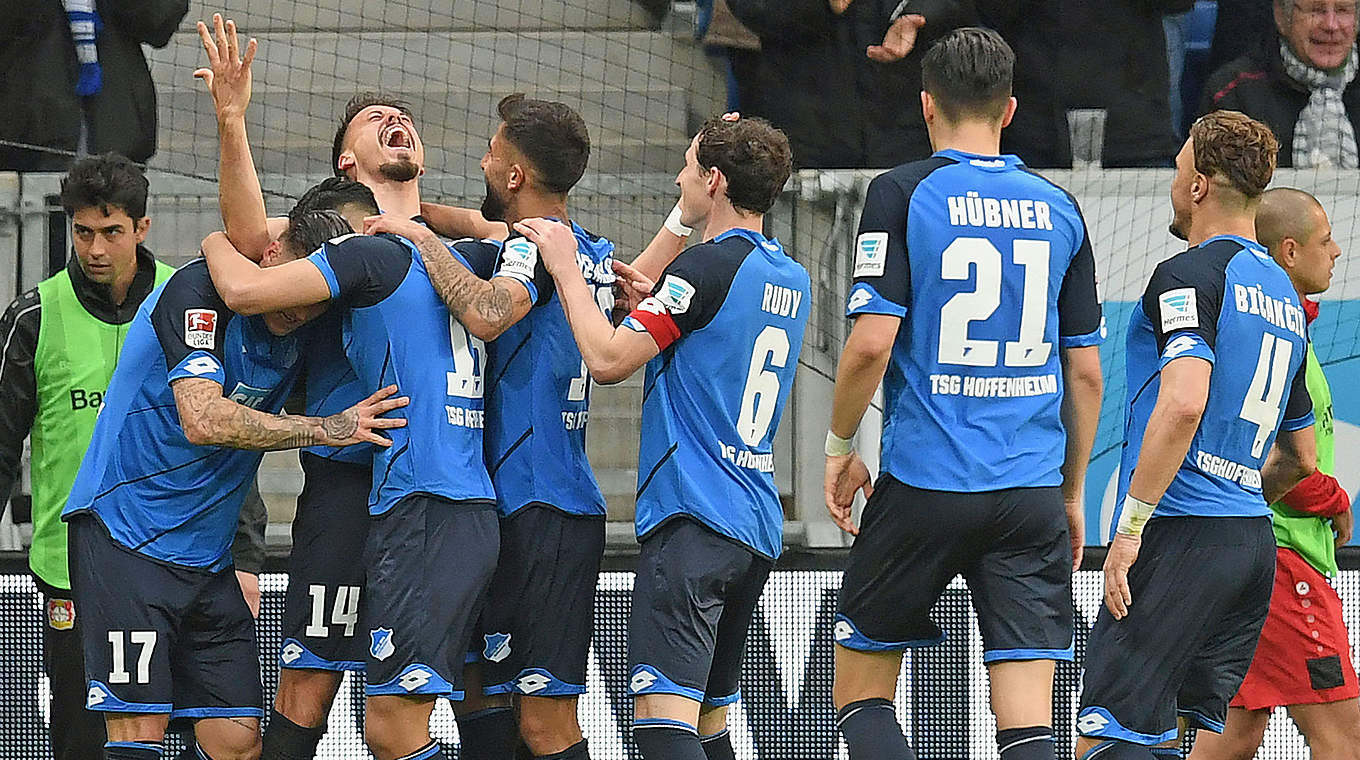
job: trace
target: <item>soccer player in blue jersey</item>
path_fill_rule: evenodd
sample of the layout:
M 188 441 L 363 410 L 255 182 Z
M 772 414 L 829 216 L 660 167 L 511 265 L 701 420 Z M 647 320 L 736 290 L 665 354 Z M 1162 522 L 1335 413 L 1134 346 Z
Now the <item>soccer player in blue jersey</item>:
M 105 757 L 150 760 L 161 757 L 161 740 L 172 716 L 194 720 L 197 740 L 206 756 L 243 757 L 258 751 L 262 695 L 258 677 L 254 622 L 233 576 L 229 552 L 240 508 L 264 451 L 318 444 L 338 446 L 386 441 L 373 430 L 403 425 L 401 419 L 377 419 L 373 416 L 401 406 L 405 399 L 380 400 L 394 391 L 390 387 L 350 409 L 326 418 L 276 415 L 290 391 L 306 334 L 291 334 L 318 310 L 287 310 L 247 319 L 230 312 L 213 287 L 201 260 L 179 270 L 143 304 L 130 327 L 93 438 L 62 516 L 70 525 L 73 591 L 83 612 L 83 641 L 89 685 L 86 708 L 106 713 L 108 736 Z M 346 227 L 335 214 L 315 214 L 295 219 L 265 264 L 276 264 L 301 255 Z
M 1199 729 L 1221 733 L 1229 702 L 1246 674 L 1271 600 L 1276 547 L 1268 506 L 1315 469 L 1314 416 L 1303 369 L 1307 343 L 1306 316 L 1289 277 L 1254 238 L 1257 206 L 1275 167 L 1278 144 L 1267 126 L 1238 112 L 1215 111 L 1196 120 L 1178 157 L 1171 192 L 1174 234 L 1190 243 L 1190 249 L 1158 264 L 1131 318 L 1126 339 L 1127 384 L 1126 443 L 1120 469 L 1116 522 L 1105 565 L 1105 597 L 1088 644 L 1077 728 L 1077 756 L 1102 759 L 1177 757 L 1177 716 Z
M 836 720 L 854 760 L 897 760 L 914 757 L 896 721 L 892 702 L 904 649 L 936 644 L 944 637 L 929 612 L 956 574 L 966 579 L 978 615 L 1002 760 L 1044 759 L 1055 755 L 1051 713 L 1054 661 L 1073 659 L 1072 569 L 1080 562 L 1085 472 L 1099 415 L 1102 382 L 1098 349 L 1104 335 L 1091 242 L 1073 196 L 1000 152 L 1000 134 L 1017 109 L 1011 90 L 1014 54 L 991 30 L 964 28 L 952 32 L 929 49 L 922 62 L 924 117 L 936 152 L 930 158 L 897 167 L 871 181 L 859 229 L 847 314 L 855 320 L 838 368 L 826 453 L 826 502 L 835 522 L 858 537 L 851 550 L 834 623 Z M 874 485 L 850 441 L 881 380 L 885 405 L 880 475 Z M 851 519 L 852 498 L 861 488 L 868 498 L 858 530 Z
M 565 760 L 589 757 L 577 718 L 577 697 L 584 692 L 587 659 L 593 626 L 594 597 L 604 545 L 605 503 L 589 465 L 584 442 L 591 380 L 564 316 L 562 302 L 532 243 L 517 234 L 503 244 L 493 240 L 454 243 L 475 269 L 496 267 L 501 276 L 484 281 L 458 261 L 431 230 L 392 214 L 373 221 L 368 231 L 392 232 L 415 241 L 447 307 L 481 337 L 493 338 L 486 347 L 486 463 L 494 483 L 501 522 L 501 554 L 474 649 L 482 661 L 471 667 L 467 685 L 485 684 L 485 695 L 471 693 L 456 708 L 466 756 L 472 759 L 510 757 L 521 735 L 533 756 Z M 590 146 L 585 121 L 567 105 L 512 95 L 498 103 L 501 120 L 482 163 L 488 193 L 480 211 L 485 218 L 508 223 L 531 217 L 551 217 L 570 224 L 576 241 L 576 261 L 602 314 L 613 309 L 612 244 L 569 221 L 568 194 L 586 169 Z M 510 711 L 513 694 L 518 718 Z
M 633 735 L 646 760 L 694 760 L 734 758 L 726 730 L 726 711 L 739 698 L 738 679 L 749 623 L 773 562 L 781 550 L 783 514 L 773 479 L 772 442 L 793 378 L 810 307 L 809 275 L 776 241 L 761 234 L 763 219 L 792 171 L 787 138 L 762 120 L 729 116 L 708 121 L 689 146 L 679 177 L 681 222 L 702 231 L 704 242 L 686 249 L 666 268 L 652 295 L 641 302 L 618 329 L 603 315 L 579 264 L 576 237 L 568 227 L 546 219 L 526 220 L 513 227 L 538 244 L 591 377 L 602 383 L 619 382 L 646 364 L 636 529 L 642 545 L 629 625 L 630 692 L 635 698 Z

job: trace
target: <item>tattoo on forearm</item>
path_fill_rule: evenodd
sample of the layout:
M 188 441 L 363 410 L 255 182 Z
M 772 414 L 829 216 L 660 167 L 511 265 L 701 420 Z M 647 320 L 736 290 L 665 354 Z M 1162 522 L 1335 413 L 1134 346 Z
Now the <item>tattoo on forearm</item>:
M 331 439 L 323 427 L 324 421 L 309 417 L 283 414 L 273 415 L 255 410 L 222 397 L 220 386 L 210 380 L 187 379 L 176 381 L 173 388 L 185 430 L 194 424 L 204 432 L 205 444 L 250 450 L 273 451 L 316 445 Z M 354 424 L 357 429 L 357 415 Z
M 497 283 L 482 280 L 457 261 L 438 238 L 424 238 L 416 244 L 433 286 L 452 315 L 459 319 L 472 308 L 478 317 L 497 329 L 502 329 L 507 326 L 513 312 L 513 304 L 510 292 Z

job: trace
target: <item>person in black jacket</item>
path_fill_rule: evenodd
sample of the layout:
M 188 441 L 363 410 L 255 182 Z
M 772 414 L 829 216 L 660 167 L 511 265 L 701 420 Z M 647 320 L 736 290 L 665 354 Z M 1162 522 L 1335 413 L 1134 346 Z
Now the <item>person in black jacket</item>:
M 1360 167 L 1356 136 L 1360 133 L 1360 82 L 1355 78 L 1360 57 L 1356 54 L 1357 8 L 1355 0 L 1274 0 L 1275 34 L 1210 75 L 1200 105 L 1201 114 L 1220 109 L 1240 111 L 1267 124 L 1280 142 L 1279 167 Z
M 155 153 L 157 128 L 156 94 L 141 44 L 164 47 L 188 10 L 187 0 L 97 0 L 93 3 L 56 0 L 0 0 L 0 118 L 0 171 L 64 171 L 75 153 L 117 152 L 143 164 Z M 93 52 L 86 37 L 80 41 L 87 46 L 79 60 L 72 28 L 80 28 L 77 18 L 89 19 L 96 16 Z M 91 59 L 99 69 L 98 82 L 82 74 L 81 60 Z M 94 11 L 75 11 L 81 5 Z

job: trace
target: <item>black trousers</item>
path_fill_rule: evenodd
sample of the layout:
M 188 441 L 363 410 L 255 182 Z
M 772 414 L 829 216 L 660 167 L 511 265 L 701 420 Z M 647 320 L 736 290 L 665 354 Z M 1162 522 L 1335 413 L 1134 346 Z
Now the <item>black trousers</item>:
M 42 596 L 43 612 L 43 667 L 50 683 L 50 737 L 54 760 L 88 760 L 102 757 L 106 734 L 103 714 L 85 709 L 87 686 L 79 628 L 80 618 L 77 610 L 72 621 L 70 615 L 74 607 L 70 592 L 50 586 L 34 576 L 34 580 Z

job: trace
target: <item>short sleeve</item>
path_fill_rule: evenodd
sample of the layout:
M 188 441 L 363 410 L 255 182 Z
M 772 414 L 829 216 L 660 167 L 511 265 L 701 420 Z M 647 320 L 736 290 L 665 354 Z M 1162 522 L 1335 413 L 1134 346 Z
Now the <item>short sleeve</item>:
M 1082 241 L 1065 274 L 1058 298 L 1059 342 L 1061 348 L 1072 348 L 1098 345 L 1104 341 L 1106 333 L 1101 304 L 1097 293 L 1095 263 L 1088 231 L 1078 211 Z
M 554 292 L 554 281 L 541 260 L 536 244 L 521 237 L 507 240 L 501 248 L 495 264 L 494 277 L 508 277 L 517 281 L 525 286 L 534 305 L 540 305 L 550 300 Z
M 1291 384 L 1290 393 L 1281 425 L 1279 430 L 1287 432 L 1299 430 L 1313 425 L 1315 421 L 1314 408 L 1313 402 L 1306 383 L 1306 372 L 1308 361 L 1306 355 L 1304 360 L 1300 365 Z
M 489 280 L 495 273 L 500 260 L 501 249 L 503 244 L 499 241 L 466 238 L 449 243 L 447 247 L 457 260 L 473 274 L 484 280 Z
M 1154 271 L 1140 303 L 1156 337 L 1158 353 L 1164 356 L 1173 335 L 1192 334 L 1211 355 L 1215 350 L 1217 324 L 1222 304 L 1224 281 L 1223 273 L 1201 261 L 1206 257 L 1181 254 L 1160 264 Z
M 212 285 L 206 265 L 196 262 L 176 273 L 166 283 L 150 315 L 152 325 L 166 360 L 169 381 L 190 377 L 200 377 L 220 383 L 224 382 L 223 358 L 226 329 L 234 315 L 226 306 Z
M 372 236 L 350 234 L 331 239 L 306 259 L 320 270 L 328 285 L 332 300 L 342 300 L 355 307 L 371 306 L 381 301 L 395 291 L 407 274 L 412 260 L 412 251 L 392 236 L 384 235 Z
M 910 301 L 910 278 L 906 232 L 909 196 L 899 182 L 887 173 L 875 178 L 869 185 L 855 243 L 853 270 L 854 280 L 846 307 L 847 316 L 853 317 L 862 314 L 882 314 L 900 317 L 906 316 Z
M 666 268 L 653 291 L 653 295 L 644 300 L 624 321 L 624 327 L 650 333 L 662 350 L 689 333 L 700 329 L 710 323 L 724 303 L 738 269 L 750 249 L 750 242 L 729 241 L 704 243 L 687 249 Z M 738 246 L 744 246 L 740 252 L 736 250 Z

